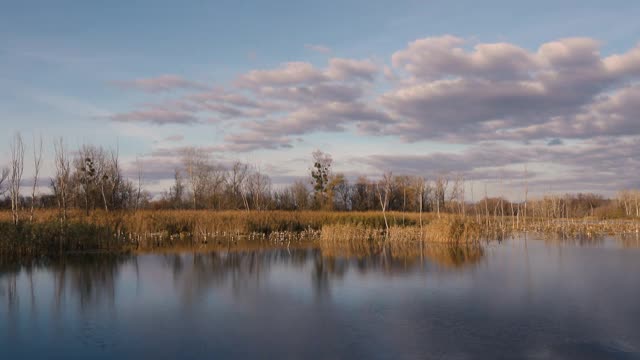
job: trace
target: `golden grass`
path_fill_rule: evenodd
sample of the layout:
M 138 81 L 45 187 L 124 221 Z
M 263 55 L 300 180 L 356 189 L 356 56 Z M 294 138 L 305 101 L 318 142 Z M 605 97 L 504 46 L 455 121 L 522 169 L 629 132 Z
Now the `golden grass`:
M 231 244 L 241 241 L 262 241 L 287 244 L 301 240 L 317 240 L 321 246 L 341 247 L 345 250 L 362 253 L 378 251 L 380 245 L 401 247 L 402 244 L 421 243 L 470 244 L 485 240 L 500 240 L 520 231 L 532 231 L 569 237 L 596 236 L 600 234 L 639 234 L 640 222 L 628 220 L 607 221 L 581 220 L 554 220 L 534 218 L 523 219 L 467 216 L 424 214 L 421 228 L 419 214 L 393 212 L 387 213 L 390 227 L 387 235 L 384 218 L 381 212 L 282 211 L 231 211 L 149 210 L 134 212 L 116 212 L 94 211 L 88 217 L 81 210 L 71 210 L 65 223 L 60 221 L 59 211 L 54 210 L 36 211 L 34 223 L 27 221 L 28 214 L 23 214 L 21 224 L 16 228 L 11 222 L 11 212 L 0 210 L 0 252 L 12 252 L 21 251 L 31 253 L 62 251 L 127 251 L 181 246 L 192 247 L 218 243 Z
M 390 226 L 387 239 L 386 232 L 380 229 L 363 226 L 345 224 L 329 225 L 323 225 L 320 240 L 324 242 L 333 243 L 355 240 L 381 241 L 385 240 L 391 243 L 425 242 L 448 243 L 473 243 L 481 240 L 500 239 L 505 235 L 501 227 L 488 227 L 477 222 L 473 218 L 450 215 L 432 219 L 422 227 L 414 225 L 406 226 Z

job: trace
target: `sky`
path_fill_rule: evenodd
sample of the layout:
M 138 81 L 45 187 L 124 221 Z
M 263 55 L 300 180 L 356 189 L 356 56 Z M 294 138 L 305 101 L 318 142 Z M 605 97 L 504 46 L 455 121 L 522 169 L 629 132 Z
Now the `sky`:
M 70 149 L 88 143 L 118 149 L 126 173 L 134 174 L 136 161 L 142 165 L 147 188 L 156 193 L 168 187 L 185 147 L 196 147 L 223 165 L 235 160 L 248 162 L 271 176 L 276 186 L 307 176 L 314 149 L 332 154 L 335 170 L 353 178 L 363 175 L 374 178 L 387 171 L 410 175 L 463 177 L 479 191 L 487 184 L 490 192 L 505 192 L 517 198 L 525 181 L 534 194 L 589 191 L 610 195 L 621 189 L 640 187 L 636 171 L 640 164 L 640 3 L 635 1 L 299 1 L 2 1 L 0 17 L 0 166 L 8 162 L 9 140 L 18 131 L 30 143 L 33 137 L 43 135 L 49 161 L 54 138 L 63 136 Z M 52 174 L 48 164 L 43 173 Z

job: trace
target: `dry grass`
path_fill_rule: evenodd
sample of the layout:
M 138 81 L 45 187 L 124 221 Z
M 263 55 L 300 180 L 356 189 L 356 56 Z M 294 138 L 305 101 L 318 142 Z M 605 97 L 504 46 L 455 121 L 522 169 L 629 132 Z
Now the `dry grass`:
M 432 219 L 422 227 L 414 225 L 406 226 L 390 226 L 388 239 L 384 230 L 365 226 L 357 226 L 346 224 L 342 225 L 326 225 L 322 227 L 321 241 L 331 243 L 358 240 L 381 241 L 386 240 L 391 244 L 417 242 L 454 243 L 473 243 L 482 240 L 501 239 L 508 234 L 499 226 L 487 227 L 470 217 L 444 216 L 438 219 Z
M 79 210 L 70 210 L 67 222 L 61 223 L 57 210 L 36 211 L 34 224 L 24 221 L 17 228 L 11 223 L 11 212 L 0 212 L 0 253 L 14 252 L 39 253 L 82 251 L 130 251 L 181 246 L 195 247 L 218 243 L 232 244 L 241 241 L 264 241 L 274 243 L 289 244 L 301 240 L 319 240 L 320 246 L 341 247 L 346 251 L 361 253 L 374 252 L 383 244 L 401 249 L 403 244 L 422 243 L 470 244 L 485 240 L 500 240 L 520 231 L 532 231 L 561 236 L 578 238 L 608 234 L 639 234 L 640 222 L 634 221 L 553 220 L 534 218 L 522 219 L 506 218 L 446 215 L 424 214 L 422 228 L 417 213 L 387 213 L 390 226 L 387 238 L 383 214 L 379 212 L 279 211 L 206 211 L 170 210 L 127 212 L 112 212 L 96 211 L 87 217 Z

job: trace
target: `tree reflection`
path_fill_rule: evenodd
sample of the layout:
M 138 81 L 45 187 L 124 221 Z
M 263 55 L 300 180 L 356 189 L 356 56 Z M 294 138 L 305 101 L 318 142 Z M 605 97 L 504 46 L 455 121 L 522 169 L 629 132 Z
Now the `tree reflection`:
M 342 279 L 351 271 L 362 275 L 370 273 L 389 275 L 402 274 L 418 271 L 430 271 L 437 267 L 457 268 L 471 265 L 480 261 L 484 255 L 484 249 L 479 246 L 413 246 L 409 244 L 376 246 L 361 244 L 352 248 L 335 248 L 313 244 L 305 247 L 293 248 L 275 246 L 252 249 L 228 247 L 198 252 L 165 253 L 151 256 L 153 266 L 160 265 L 160 270 L 171 274 L 168 278 L 181 302 L 186 305 L 194 304 L 209 296 L 212 289 L 227 287 L 234 299 L 250 298 L 252 294 L 275 280 L 274 267 L 286 269 L 287 276 L 307 273 L 309 285 L 316 299 L 330 298 L 332 282 Z M 0 261 L 0 293 L 9 308 L 9 312 L 14 312 L 19 300 L 18 282 L 24 283 L 24 301 L 31 302 L 31 312 L 35 315 L 39 284 L 34 284 L 34 272 L 42 271 L 48 276 L 51 289 L 46 300 L 51 304 L 55 314 L 59 314 L 67 305 L 76 306 L 83 310 L 105 305 L 114 306 L 119 276 L 124 265 L 129 264 L 135 273 L 136 295 L 139 291 L 138 282 L 153 281 L 140 275 L 139 257 L 134 255 L 85 254 L 76 256 L 31 259 L 27 261 Z
M 68 293 L 73 301 L 77 301 L 81 309 L 98 305 L 103 302 L 113 303 L 115 299 L 116 285 L 118 272 L 122 264 L 132 259 L 130 256 L 121 256 L 102 254 L 86 254 L 76 256 L 49 258 L 41 258 L 6 261 L 0 260 L 0 279 L 5 278 L 7 304 L 11 306 L 19 301 L 19 293 L 16 288 L 16 279 L 20 278 L 25 288 L 26 293 L 23 293 L 30 303 L 31 313 L 35 315 L 38 292 L 37 286 L 34 282 L 33 274 L 40 270 L 44 270 L 50 278 L 50 283 L 53 289 L 51 302 L 55 313 L 61 311 Z

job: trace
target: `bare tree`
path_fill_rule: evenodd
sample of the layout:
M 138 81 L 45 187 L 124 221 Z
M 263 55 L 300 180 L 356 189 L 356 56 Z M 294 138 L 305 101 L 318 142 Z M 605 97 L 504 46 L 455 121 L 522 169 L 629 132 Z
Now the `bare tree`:
M 116 149 L 111 151 L 110 161 L 105 172 L 101 180 L 101 188 L 105 210 L 108 211 L 108 207 L 104 187 L 106 182 L 110 180 L 111 189 L 110 195 L 112 207 L 123 207 L 124 205 L 119 194 L 123 180 L 119 165 L 119 145 Z
M 95 207 L 96 200 L 94 196 L 98 190 L 95 188 L 99 185 L 100 189 L 101 200 L 106 204 L 106 200 L 104 192 L 104 184 L 106 181 L 105 166 L 105 158 L 104 149 L 97 147 L 88 145 L 84 145 L 77 151 L 77 156 L 74 160 L 76 182 L 79 182 L 82 189 L 82 195 L 84 199 L 86 216 L 88 216 L 91 208 Z
M 415 194 L 417 198 L 417 202 L 419 214 L 419 222 L 420 226 L 421 238 L 422 240 L 423 226 L 423 216 L 424 200 L 426 188 L 425 184 L 425 180 L 422 176 L 417 176 L 413 178 L 412 185 L 414 189 Z
M 445 177 L 441 175 L 436 178 L 435 183 L 434 193 L 436 205 L 436 209 L 438 217 L 440 217 L 440 213 L 441 209 L 445 207 L 445 198 L 449 180 Z
M 183 163 L 184 167 L 193 196 L 192 201 L 193 209 L 197 209 L 197 199 L 198 195 L 197 192 L 198 188 L 197 179 L 198 181 L 197 173 L 197 169 L 201 162 L 202 161 L 201 156 L 195 148 L 187 148 L 183 153 Z
M 235 209 L 244 206 L 246 210 L 249 210 L 247 200 L 244 192 L 243 191 L 247 177 L 249 168 L 248 165 L 237 160 L 231 167 L 229 174 L 227 178 L 227 185 L 229 196 L 231 197 L 230 201 Z M 242 205 L 238 204 L 241 202 Z
M 378 197 L 382 211 L 385 223 L 386 233 L 387 239 L 389 236 L 389 226 L 386 214 L 386 212 L 389 202 L 389 198 L 392 190 L 393 184 L 393 176 L 391 172 L 389 172 L 384 174 L 381 180 L 377 184 L 376 188 Z
M 35 206 L 37 185 L 40 171 L 41 167 L 42 153 L 43 143 L 41 135 L 37 143 L 34 137 L 33 142 L 33 151 L 34 171 L 34 175 L 31 196 L 30 223 L 34 221 L 34 212 Z
M 10 172 L 9 168 L 3 167 L 5 168 L 0 169 L 0 196 L 3 196 L 8 190 L 6 182 L 8 181 L 9 176 Z
M 291 186 L 291 190 L 294 198 L 295 207 L 299 210 L 303 210 L 309 208 L 309 197 L 310 193 L 308 188 L 306 184 L 302 181 L 299 180 L 294 182 Z
M 143 181 L 144 181 L 143 176 L 143 164 L 139 157 L 136 158 L 137 180 L 137 185 L 135 199 L 134 212 L 138 210 L 140 206 L 140 202 L 142 193 Z
M 10 145 L 11 161 L 10 165 L 11 173 L 9 181 L 9 189 L 11 200 L 11 205 L 13 221 L 16 226 L 19 222 L 20 204 L 20 189 L 23 171 L 24 169 L 24 156 L 25 152 L 23 140 L 20 133 L 16 133 Z
M 317 150 L 312 153 L 313 159 L 313 167 L 311 170 L 312 183 L 315 197 L 316 206 L 323 207 L 327 206 L 328 201 L 333 200 L 328 198 L 328 187 L 331 176 L 331 169 L 333 160 L 330 154 L 325 153 L 319 150 Z
M 465 199 L 464 201 L 465 194 L 465 190 L 464 177 L 458 176 L 455 180 L 452 189 L 450 193 L 449 202 L 454 207 L 458 207 L 458 211 L 461 215 L 465 216 Z M 452 209 L 454 212 L 456 210 Z
M 329 201 L 328 208 L 340 210 L 349 210 L 351 206 L 350 202 L 351 192 L 351 187 L 349 183 L 347 178 L 343 174 L 339 173 L 331 177 L 328 187 Z
M 528 183 L 528 171 L 527 166 L 525 163 L 524 172 L 525 183 L 524 196 L 524 213 L 523 218 L 525 230 L 526 230 L 527 224 L 527 220 L 528 212 L 527 214 L 529 186 Z
M 61 212 L 61 221 L 66 223 L 67 217 L 68 200 L 69 192 L 69 187 L 71 172 L 71 167 L 63 139 L 61 138 L 54 141 L 55 165 L 55 177 L 52 181 L 52 185 L 56 198 L 58 202 L 58 206 Z
M 255 210 L 261 210 L 266 209 L 267 202 L 271 189 L 271 180 L 266 174 L 262 174 L 259 169 L 254 172 L 248 176 L 247 185 L 249 196 L 252 201 Z
M 176 209 L 181 208 L 184 196 L 185 188 L 180 171 L 177 167 L 174 172 L 174 185 L 170 188 L 168 196 L 171 206 Z
M 193 208 L 196 209 L 199 205 L 203 206 L 207 197 L 211 200 L 211 204 L 215 207 L 215 203 L 219 196 L 220 190 L 225 182 L 225 172 L 223 168 L 213 163 L 206 153 L 195 148 L 189 148 L 183 152 L 183 162 L 188 181 L 193 195 L 192 202 Z

